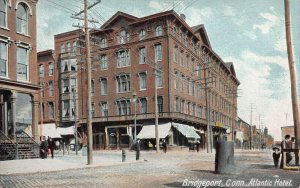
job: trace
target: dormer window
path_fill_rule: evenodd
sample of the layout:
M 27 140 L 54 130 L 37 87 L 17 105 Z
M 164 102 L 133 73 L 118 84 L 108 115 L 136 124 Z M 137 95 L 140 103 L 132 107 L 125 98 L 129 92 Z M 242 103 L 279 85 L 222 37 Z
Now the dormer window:
M 162 34 L 162 26 L 160 25 L 158 25 L 155 30 L 156 34 L 156 36 L 161 36 Z
M 120 44 L 124 44 L 128 42 L 129 42 L 130 36 L 129 32 L 128 32 L 124 30 L 123 29 L 120 33 Z
M 17 17 L 16 15 L 17 19 L 16 21 L 17 23 L 17 32 L 23 34 L 28 35 L 28 9 L 27 5 L 23 3 L 19 3 L 17 7 L 17 13 L 16 11 Z
M 139 36 L 140 40 L 141 40 L 145 39 L 146 35 L 146 31 L 143 29 L 141 30 L 140 31 Z

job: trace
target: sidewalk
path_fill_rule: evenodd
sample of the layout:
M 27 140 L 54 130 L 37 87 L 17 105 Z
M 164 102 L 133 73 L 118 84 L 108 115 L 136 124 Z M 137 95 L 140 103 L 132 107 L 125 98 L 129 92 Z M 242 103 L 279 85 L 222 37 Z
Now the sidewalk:
M 83 156 L 80 150 L 77 156 L 74 151 L 70 151 L 70 153 L 63 156 L 62 154 L 54 155 L 54 158 L 49 157 L 49 155 L 47 159 L 39 159 L 41 158 L 34 159 L 12 160 L 4 161 L 0 161 L 0 175 L 5 175 L 22 174 L 31 173 L 48 172 L 65 170 L 74 169 L 95 167 L 102 166 L 107 166 L 127 164 L 130 163 L 143 162 L 144 159 L 142 158 L 138 161 L 136 161 L 135 156 L 135 152 L 126 151 L 126 161 L 122 163 L 122 155 L 121 150 L 108 151 L 102 150 L 104 151 L 93 151 L 93 165 L 87 165 L 87 156 Z

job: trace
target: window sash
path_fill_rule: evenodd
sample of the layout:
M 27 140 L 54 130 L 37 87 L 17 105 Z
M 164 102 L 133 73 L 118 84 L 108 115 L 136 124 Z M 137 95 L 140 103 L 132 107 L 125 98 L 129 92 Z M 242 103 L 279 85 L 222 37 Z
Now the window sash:
M 28 72 L 29 68 L 28 63 L 28 53 L 27 49 L 19 47 L 17 49 L 17 56 L 18 66 L 17 70 L 18 74 L 18 79 L 25 80 L 29 79 L 28 78 Z
M 139 64 L 145 64 L 146 62 L 146 52 L 145 48 L 140 48 L 139 51 Z
M 7 45 L 6 43 L 0 42 L 0 76 L 2 76 L 6 77 L 7 75 L 7 67 L 8 69 L 7 64 Z
M 107 95 L 107 79 L 101 79 L 101 95 Z
M 157 61 L 161 61 L 162 59 L 162 45 L 160 44 L 156 45 L 155 46 L 155 60 Z
M 146 89 L 147 87 L 146 78 L 147 78 L 145 73 L 140 73 L 139 76 L 139 82 L 140 90 Z
M 108 68 L 107 65 L 107 57 L 108 56 L 105 55 L 101 56 L 101 67 L 102 71 L 103 69 L 107 69 Z

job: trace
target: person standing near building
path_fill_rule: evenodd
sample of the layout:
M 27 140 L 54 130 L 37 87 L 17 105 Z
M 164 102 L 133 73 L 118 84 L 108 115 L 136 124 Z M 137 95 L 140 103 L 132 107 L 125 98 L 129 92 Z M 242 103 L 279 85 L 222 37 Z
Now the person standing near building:
M 42 141 L 40 145 L 40 155 L 42 159 L 48 158 L 47 157 L 48 145 L 48 141 L 47 143 L 46 139 L 44 135 L 42 138 Z
M 199 138 L 196 142 L 196 148 L 197 152 L 199 152 L 200 144 Z
M 54 152 L 55 144 L 52 138 L 48 136 L 48 141 L 47 139 L 48 145 L 49 150 L 50 148 L 51 157 L 54 158 Z
M 135 146 L 136 152 L 136 160 L 139 160 L 140 152 L 140 139 L 137 139 Z
M 278 166 L 280 155 L 279 148 L 278 147 L 274 147 L 273 150 L 274 150 L 273 155 L 272 153 L 275 168 L 278 168 Z
M 283 161 L 284 163 L 283 158 L 284 157 L 283 154 L 284 154 L 283 150 L 286 149 L 292 149 L 292 145 L 290 139 L 290 135 L 285 135 L 285 139 L 281 142 L 281 151 L 282 155 L 281 160 L 280 168 L 283 169 Z M 289 164 L 292 159 L 292 157 L 290 153 L 291 152 L 286 152 L 286 162 L 285 160 L 286 165 L 290 165 Z
M 162 143 L 163 151 L 165 154 L 167 151 L 167 147 L 166 140 L 164 138 Z

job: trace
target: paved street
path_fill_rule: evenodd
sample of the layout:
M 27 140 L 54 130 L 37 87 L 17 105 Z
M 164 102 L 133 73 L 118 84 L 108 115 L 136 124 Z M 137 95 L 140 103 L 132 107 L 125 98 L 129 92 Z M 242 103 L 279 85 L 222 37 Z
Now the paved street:
M 250 187 L 299 187 L 300 183 L 299 172 L 274 169 L 272 165 L 271 151 L 242 151 L 240 150 L 235 152 L 236 168 L 234 174 L 220 175 L 214 173 L 214 155 L 203 152 L 198 153 L 185 151 L 172 151 L 165 154 L 161 153 L 157 154 L 154 152 L 142 152 L 141 160 L 135 163 L 133 151 L 128 153 L 128 159 L 127 163 L 120 163 L 121 156 L 120 152 L 112 151 L 105 151 L 101 153 L 95 153 L 95 159 L 102 155 L 102 160 L 108 159 L 110 166 L 97 166 L 86 168 L 82 168 L 85 166 L 79 166 L 74 169 L 61 171 L 49 172 L 30 173 L 15 175 L 0 175 L 0 187 L 73 187 L 181 187 L 185 186 L 190 187 L 197 187 L 201 181 L 211 180 L 210 183 L 215 183 L 215 187 L 218 187 L 218 183 L 224 187 L 242 187 L 249 183 Z M 55 160 L 51 159 L 43 160 L 48 164 L 57 161 L 72 163 L 76 157 L 72 156 L 59 157 Z M 199 180 L 192 184 L 191 180 Z

